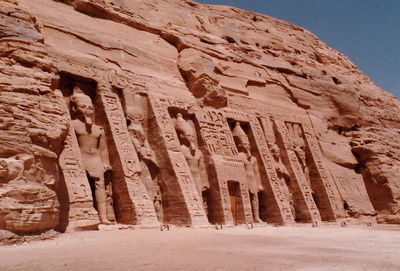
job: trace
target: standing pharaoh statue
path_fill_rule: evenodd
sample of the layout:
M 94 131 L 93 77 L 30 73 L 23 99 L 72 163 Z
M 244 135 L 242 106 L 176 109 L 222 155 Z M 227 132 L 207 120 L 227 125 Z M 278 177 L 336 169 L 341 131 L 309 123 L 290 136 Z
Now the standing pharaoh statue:
M 311 190 L 311 186 L 310 173 L 307 163 L 307 159 L 306 146 L 303 136 L 303 131 L 300 124 L 296 123 L 286 123 L 292 142 L 293 146 L 293 150 L 295 153 L 300 164 L 306 179 L 308 185 Z
M 276 173 L 283 192 L 290 204 L 292 214 L 295 219 L 295 213 L 296 215 L 294 201 L 292 193 L 291 194 L 289 190 L 290 180 L 290 176 L 286 167 L 283 163 L 280 154 L 280 150 L 277 144 L 273 143 L 270 143 L 269 146 L 271 153 L 273 157 L 273 161 L 275 170 Z
M 152 150 L 147 139 L 142 123 L 143 117 L 138 118 L 134 118 L 130 117 L 130 122 L 128 126 L 128 130 L 130 134 L 132 142 L 137 152 L 141 167 L 141 178 L 144 183 L 149 194 L 153 202 L 158 218 L 161 224 L 163 220 L 162 200 L 159 181 L 159 174 L 160 170 L 156 161 L 154 152 Z
M 236 122 L 232 133 L 239 152 L 238 156 L 242 161 L 244 163 L 246 174 L 247 183 L 250 195 L 251 205 L 253 217 L 254 222 L 258 223 L 260 221 L 258 192 L 262 191 L 263 189 L 259 172 L 258 163 L 256 157 L 252 156 L 250 149 L 250 143 L 246 134 L 241 127 L 239 122 Z
M 297 144 L 294 147 L 294 151 L 298 159 L 308 184 L 309 188 L 312 189 L 311 187 L 311 183 L 310 178 L 309 169 L 307 165 L 306 154 L 305 147 Z
M 71 104 L 74 118 L 71 123 L 77 137 L 84 167 L 91 180 L 94 184 L 95 199 L 99 215 L 100 223 L 105 224 L 112 224 L 107 218 L 107 197 L 105 183 L 105 172 L 111 170 L 107 144 L 103 128 L 93 123 L 94 108 L 90 97 L 84 93 L 79 87 L 75 87 L 71 100 Z
M 203 198 L 203 193 L 207 192 L 210 186 L 209 184 L 207 172 L 202 153 L 197 147 L 195 143 L 195 135 L 194 131 L 192 127 L 187 121 L 183 119 L 182 114 L 178 113 L 175 126 L 181 145 L 180 150 L 183 154 L 187 162 L 198 191 L 200 196 L 202 197 L 204 209 L 207 215 L 208 211 L 207 200 L 204 196 Z
M 140 173 L 140 177 L 143 182 L 150 197 L 153 202 L 157 217 L 160 223 L 163 223 L 163 219 L 162 196 L 160 187 L 162 182 L 160 174 L 160 169 L 156 159 L 155 154 L 151 148 L 144 128 L 145 115 L 146 109 L 144 105 L 147 103 L 147 99 L 139 94 L 135 93 L 128 89 L 123 92 L 125 104 L 125 110 L 130 137 L 139 159 L 141 171 Z

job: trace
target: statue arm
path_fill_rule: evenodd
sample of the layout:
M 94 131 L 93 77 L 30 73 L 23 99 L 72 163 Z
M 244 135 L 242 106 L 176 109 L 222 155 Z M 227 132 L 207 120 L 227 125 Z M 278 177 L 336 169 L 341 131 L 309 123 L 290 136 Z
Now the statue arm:
M 288 171 L 285 165 L 283 163 L 281 164 L 282 170 L 282 174 L 284 177 L 285 178 L 289 178 L 290 180 L 290 176 Z
M 102 130 L 100 137 L 99 147 L 104 170 L 105 171 L 111 170 L 111 165 L 110 165 L 108 148 L 105 136 L 104 130 Z
M 130 130 L 129 131 L 130 136 L 131 140 L 131 141 L 135 148 L 137 153 L 139 154 L 141 151 L 140 144 L 139 142 L 135 137 L 134 133 Z M 128 128 L 129 130 L 129 127 Z
M 202 154 L 200 155 L 199 168 L 201 176 L 202 184 L 201 190 L 202 188 L 202 191 L 205 186 L 208 190 L 210 186 L 208 178 L 207 169 L 206 165 L 204 161 L 203 155 Z
M 257 188 L 261 190 L 263 189 L 262 183 L 261 181 L 260 170 L 259 172 L 258 162 L 256 158 L 254 157 L 253 156 L 254 161 L 253 166 L 254 173 L 257 185 Z
M 147 139 L 146 138 L 144 145 L 144 147 L 146 151 L 146 159 L 150 161 L 155 165 L 158 167 L 158 166 L 155 155 L 154 151 L 152 150 L 149 143 Z

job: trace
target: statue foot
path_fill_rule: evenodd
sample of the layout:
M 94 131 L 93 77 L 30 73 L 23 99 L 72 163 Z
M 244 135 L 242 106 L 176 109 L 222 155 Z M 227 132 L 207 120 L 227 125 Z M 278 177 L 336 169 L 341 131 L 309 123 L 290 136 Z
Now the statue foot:
M 100 219 L 100 224 L 109 225 L 114 224 L 111 222 L 107 219 Z

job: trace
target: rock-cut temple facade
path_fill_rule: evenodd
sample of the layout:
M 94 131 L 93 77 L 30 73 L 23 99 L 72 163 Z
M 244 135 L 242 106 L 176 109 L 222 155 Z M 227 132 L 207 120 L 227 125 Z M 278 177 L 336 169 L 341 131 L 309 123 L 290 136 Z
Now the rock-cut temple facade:
M 42 232 L 52 229 L 63 231 L 93 228 L 100 224 L 122 224 L 152 227 L 163 225 L 194 226 L 256 224 L 291 225 L 297 223 L 400 223 L 400 102 L 377 87 L 343 55 L 331 49 L 309 32 L 286 22 L 230 7 L 204 6 L 191 1 L 93 0 L 0 0 L 0 230 L 21 234 Z

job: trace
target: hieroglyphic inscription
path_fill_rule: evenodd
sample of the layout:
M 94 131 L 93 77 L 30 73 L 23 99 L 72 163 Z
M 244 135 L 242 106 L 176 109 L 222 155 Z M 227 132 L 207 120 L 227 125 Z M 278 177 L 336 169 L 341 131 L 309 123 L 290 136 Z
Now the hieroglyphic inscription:
M 321 220 L 320 214 L 312 196 L 312 191 L 309 186 L 303 171 L 299 162 L 297 156 L 293 150 L 293 147 L 291 143 L 291 139 L 288 131 L 284 121 L 277 119 L 274 120 L 279 133 L 282 137 L 284 147 L 288 156 L 289 164 L 292 170 L 294 177 L 297 182 L 305 202 L 310 213 L 311 218 L 313 222 L 317 222 Z
M 222 158 L 222 162 L 221 164 L 225 166 L 232 167 L 242 167 L 243 162 L 242 161 L 241 159 L 235 157 L 223 156 Z
M 100 91 L 100 96 L 112 135 L 118 156 L 120 160 L 124 176 L 123 180 L 119 180 L 126 184 L 121 186 L 126 187 L 128 191 L 126 196 L 130 198 L 131 203 L 127 202 L 123 204 L 134 204 L 130 207 L 135 210 L 137 222 L 139 224 L 156 224 L 158 223 L 156 214 L 152 203 L 143 182 L 139 179 L 138 174 L 141 170 L 139 160 L 136 152 L 131 140 L 129 132 L 126 125 L 126 121 L 119 98 L 115 93 L 103 90 L 104 91 Z
M 245 218 L 245 223 L 251 223 L 253 220 L 253 216 L 252 212 L 250 199 L 249 194 L 249 189 L 247 183 L 248 182 L 240 182 L 240 189 L 241 197 L 243 201 L 243 206 Z
M 222 202 L 222 207 L 225 218 L 225 222 L 228 221 L 233 221 L 233 218 L 231 210 L 231 204 L 228 190 L 228 186 L 227 181 L 222 181 L 220 184 L 220 193 L 223 203 Z
M 168 150 L 173 150 L 178 151 L 180 144 L 173 124 L 170 116 L 167 109 L 168 104 L 162 100 L 157 97 L 150 96 L 149 99 L 154 113 L 157 121 L 161 130 L 162 137 L 164 138 L 165 143 Z
M 81 158 L 79 146 L 75 135 L 72 127 L 70 127 L 69 132 L 64 142 L 64 147 L 59 157 L 59 164 L 62 171 L 67 188 L 70 203 L 79 202 L 83 202 L 87 201 L 92 202 L 93 200 L 89 184 L 83 164 Z
M 115 143 L 117 147 L 122 164 L 123 170 L 125 176 L 130 177 L 141 170 L 140 165 L 137 154 L 132 144 L 130 137 L 129 131 L 127 130 L 126 121 L 119 99 L 117 95 L 111 92 L 102 91 L 101 94 L 102 101 L 104 106 L 104 110 L 109 121 L 110 128 L 112 132 Z
M 206 143 L 208 150 L 211 154 L 216 154 L 226 156 L 236 156 L 238 152 L 225 117 L 222 112 L 216 110 L 210 109 L 206 109 L 196 112 L 195 114 L 200 126 L 200 131 Z
M 194 186 L 194 182 L 191 174 L 189 166 L 188 166 L 185 158 L 182 153 L 173 151 L 168 151 L 170 157 L 172 162 L 173 168 L 176 174 L 178 181 L 181 185 L 182 192 L 185 197 L 185 201 L 187 205 L 189 210 L 192 210 L 192 215 L 197 216 L 205 216 L 204 212 L 202 212 L 203 208 L 202 203 L 196 195 L 198 194 L 193 192 L 196 191 L 196 187 Z
M 318 143 L 316 138 L 312 132 L 313 131 L 308 124 L 303 124 L 303 129 L 306 142 L 311 153 L 318 173 L 324 186 L 327 193 L 332 210 L 336 218 L 343 217 L 345 212 L 340 208 L 340 200 L 339 202 L 340 197 L 336 187 L 333 180 L 331 176 L 327 171 L 322 158 L 322 154 Z
M 182 109 L 186 111 L 195 106 L 195 104 L 188 102 L 178 98 L 170 97 L 162 96 L 164 97 L 159 97 L 159 102 L 167 107 L 173 107 Z

